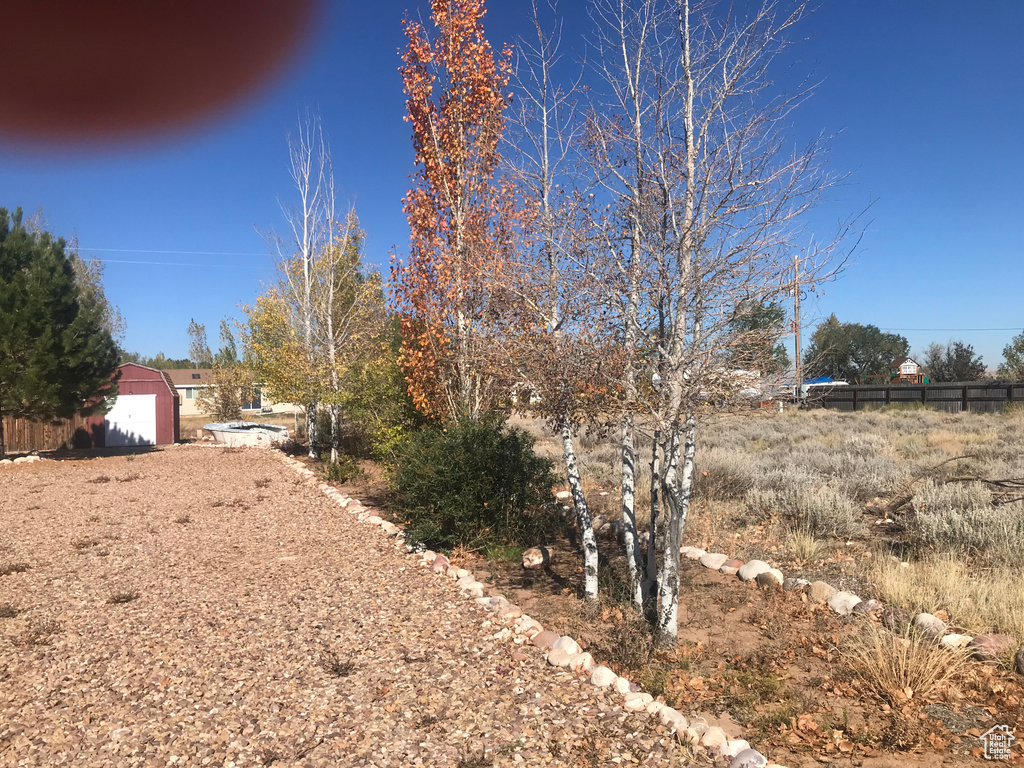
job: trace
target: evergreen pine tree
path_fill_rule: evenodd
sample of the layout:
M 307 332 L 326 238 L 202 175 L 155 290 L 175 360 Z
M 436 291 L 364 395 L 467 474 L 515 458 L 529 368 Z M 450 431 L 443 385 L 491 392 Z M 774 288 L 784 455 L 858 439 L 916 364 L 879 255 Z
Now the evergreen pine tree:
M 104 406 L 104 395 L 116 395 L 116 387 L 107 388 L 119 363 L 119 349 L 105 326 L 105 306 L 94 290 L 77 282 L 73 260 L 66 252 L 64 239 L 55 239 L 47 232 L 32 233 L 24 226 L 20 207 L 12 214 L 0 207 L 0 459 L 5 456 L 2 417 L 7 415 L 38 420 L 69 418 L 77 412 L 86 415 Z

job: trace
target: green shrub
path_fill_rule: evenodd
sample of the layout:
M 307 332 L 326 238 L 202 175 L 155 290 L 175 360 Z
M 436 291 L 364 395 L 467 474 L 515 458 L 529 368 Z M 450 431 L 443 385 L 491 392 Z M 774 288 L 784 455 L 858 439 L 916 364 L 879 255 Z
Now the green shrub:
M 408 519 L 407 536 L 435 548 L 477 548 L 497 543 L 534 545 L 561 520 L 553 511 L 552 488 L 555 482 L 550 463 L 533 452 L 534 439 L 524 431 L 508 427 L 496 418 L 488 417 L 477 421 L 468 419 L 439 428 L 429 428 L 413 433 L 398 450 L 396 464 L 391 474 L 391 483 L 398 507 Z
M 331 462 L 329 453 L 321 454 L 321 459 L 324 463 L 320 466 L 320 473 L 325 481 L 343 483 L 361 476 L 362 472 L 355 458 L 349 455 L 339 453 L 337 462 Z

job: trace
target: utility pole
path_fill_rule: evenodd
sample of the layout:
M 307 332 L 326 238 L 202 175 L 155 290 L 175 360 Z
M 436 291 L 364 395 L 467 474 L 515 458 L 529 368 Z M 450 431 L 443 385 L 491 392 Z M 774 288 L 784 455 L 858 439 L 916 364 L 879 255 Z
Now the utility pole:
M 794 253 L 794 325 L 795 347 L 796 389 L 796 394 L 798 401 L 800 397 L 802 381 L 801 368 L 801 353 L 800 346 L 801 338 L 800 315 L 799 260 L 799 252 Z

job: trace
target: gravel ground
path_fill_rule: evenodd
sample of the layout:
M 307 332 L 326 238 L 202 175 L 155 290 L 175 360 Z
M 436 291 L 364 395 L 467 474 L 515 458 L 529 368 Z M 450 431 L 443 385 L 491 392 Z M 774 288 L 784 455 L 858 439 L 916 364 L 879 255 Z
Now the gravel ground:
M 566 765 L 687 765 L 687 753 L 654 717 L 624 712 L 613 694 L 591 687 L 583 677 L 545 665 L 540 651 L 493 639 L 493 616 L 460 595 L 453 581 L 431 573 L 377 528 L 359 522 L 269 452 L 180 447 L 135 456 L 0 467 L 0 616 L 0 683 L 0 766 L 457 766 Z M 515 650 L 528 653 L 526 662 L 513 660 Z

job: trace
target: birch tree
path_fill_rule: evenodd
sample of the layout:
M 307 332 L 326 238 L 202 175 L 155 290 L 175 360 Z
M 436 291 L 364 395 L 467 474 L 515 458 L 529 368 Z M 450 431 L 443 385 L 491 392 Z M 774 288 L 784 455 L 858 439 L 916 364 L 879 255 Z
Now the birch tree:
M 798 148 L 786 137 L 786 120 L 809 90 L 778 94 L 770 78 L 770 66 L 785 47 L 785 34 L 804 14 L 801 2 L 785 13 L 773 2 L 723 16 L 716 4 L 695 4 L 687 0 L 596 0 L 601 68 L 610 105 L 591 120 L 596 173 L 616 207 L 621 226 L 609 232 L 607 248 L 609 271 L 614 274 L 627 367 L 623 380 L 623 515 L 628 530 L 633 522 L 633 415 L 641 412 L 653 438 L 652 520 L 662 511 L 666 518 L 659 544 L 662 560 L 657 576 L 657 625 L 665 640 L 674 641 L 678 631 L 679 552 L 692 492 L 698 424 L 706 415 L 735 404 L 750 381 L 730 364 L 742 325 L 735 322 L 751 303 L 769 305 L 792 292 L 795 251 L 804 289 L 831 276 L 843 259 L 838 247 L 854 222 L 847 222 L 821 245 L 802 231 L 804 216 L 836 180 L 823 171 L 823 139 Z M 656 564 L 649 556 L 646 576 L 651 588 Z M 639 572 L 639 553 L 635 548 L 628 556 Z
M 582 485 L 575 446 L 575 431 L 600 408 L 605 393 L 596 371 L 601 366 L 599 319 L 594 313 L 592 282 L 588 264 L 590 212 L 587 195 L 570 187 L 579 146 L 577 113 L 578 83 L 563 89 L 555 79 L 554 67 L 559 63 L 560 27 L 556 2 L 547 3 L 552 19 L 549 29 L 536 0 L 531 5 L 536 38 L 522 41 L 514 75 L 519 107 L 511 120 L 515 128 L 507 170 L 522 192 L 523 204 L 530 215 L 522 219 L 527 236 L 520 246 L 515 268 L 510 271 L 509 285 L 520 310 L 513 315 L 514 326 L 504 338 L 517 342 L 506 357 L 516 369 L 517 386 L 539 399 L 536 404 L 522 403 L 543 414 L 560 436 L 564 470 L 572 495 L 583 555 L 584 595 L 590 600 L 598 597 L 598 547 L 586 496 Z
M 323 253 L 329 248 L 337 225 L 335 218 L 335 186 L 331 153 L 325 140 L 320 117 L 309 111 L 299 122 L 296 134 L 288 137 L 289 173 L 297 194 L 297 205 L 279 205 L 289 228 L 285 238 L 273 233 L 270 237 L 278 256 L 278 272 L 282 279 L 275 295 L 289 306 L 288 321 L 295 324 L 302 347 L 291 356 L 292 368 L 287 389 L 305 406 L 310 458 L 316 458 L 318 446 L 317 423 L 317 384 L 314 372 L 315 354 L 314 262 L 318 254 Z
M 387 331 L 383 302 L 383 288 L 379 272 L 365 269 L 363 262 L 363 234 L 354 210 L 350 209 L 328 242 L 308 260 L 298 253 L 281 264 L 277 283 L 271 286 L 250 306 L 244 307 L 248 322 L 245 334 L 245 344 L 252 366 L 278 399 L 305 397 L 326 407 L 331 423 L 330 443 L 331 461 L 337 461 L 343 406 L 351 396 L 351 371 L 377 353 Z M 293 289 L 307 281 L 309 285 L 309 333 L 307 341 L 304 296 Z M 315 418 L 316 410 L 307 412 L 307 422 Z

